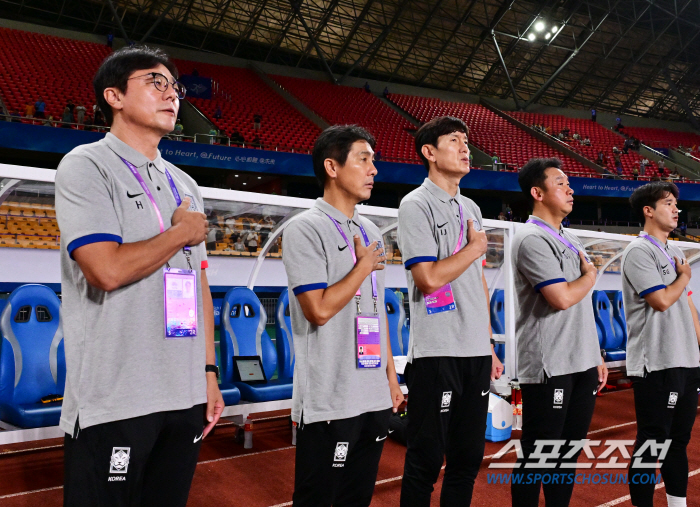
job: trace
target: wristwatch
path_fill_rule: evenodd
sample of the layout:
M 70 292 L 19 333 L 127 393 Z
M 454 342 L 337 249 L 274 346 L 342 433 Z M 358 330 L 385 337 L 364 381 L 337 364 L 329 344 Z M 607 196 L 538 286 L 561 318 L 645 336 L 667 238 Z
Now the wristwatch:
M 491 338 L 490 339 L 490 344 L 494 346 L 495 346 L 496 342 L 495 343 L 495 339 Z
M 214 372 L 216 375 L 217 380 L 220 376 L 220 372 L 219 367 L 215 365 L 207 364 L 205 367 L 205 372 Z

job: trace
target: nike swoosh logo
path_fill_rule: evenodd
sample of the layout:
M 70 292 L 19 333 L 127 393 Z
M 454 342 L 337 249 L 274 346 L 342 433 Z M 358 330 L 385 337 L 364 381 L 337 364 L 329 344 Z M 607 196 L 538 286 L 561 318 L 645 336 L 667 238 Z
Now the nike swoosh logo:
M 394 432 L 394 430 L 389 429 L 388 432 L 388 434 L 390 434 Z M 698 389 L 699 390 L 700 392 L 700 389 Z
M 448 222 L 446 222 L 441 225 L 437 225 L 438 228 L 441 228 L 445 226 Z
M 198 441 L 202 440 L 203 436 L 203 432 L 199 437 L 195 437 L 193 443 L 197 443 Z
M 381 438 L 380 437 L 376 437 L 376 441 L 379 442 L 377 441 L 382 441 L 386 439 L 388 437 L 386 436 L 385 436 Z
M 142 193 L 134 194 L 133 195 L 131 194 L 127 191 L 127 197 L 130 198 L 134 198 L 138 196 L 143 195 L 143 191 Z
M 596 395 L 598 393 L 597 389 L 593 391 L 593 395 Z
M 483 396 L 487 396 L 485 395 L 489 394 L 489 390 L 485 391 L 482 391 L 481 394 Z
M 342 252 L 342 251 L 346 249 L 348 245 L 345 245 L 345 246 L 341 248 L 342 247 L 338 246 L 338 250 Z
M 663 266 L 662 265 L 662 269 L 664 269 L 669 265 L 667 264 Z

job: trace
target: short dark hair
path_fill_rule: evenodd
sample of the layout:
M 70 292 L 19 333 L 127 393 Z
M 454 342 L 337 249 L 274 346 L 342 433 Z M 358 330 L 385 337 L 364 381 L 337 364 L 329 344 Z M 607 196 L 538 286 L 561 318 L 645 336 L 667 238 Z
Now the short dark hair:
M 526 197 L 531 207 L 534 207 L 534 199 L 531 194 L 531 189 L 534 187 L 544 188 L 544 183 L 546 179 L 545 171 L 548 168 L 554 167 L 561 170 L 562 163 L 560 159 L 556 158 L 533 158 L 528 161 L 521 169 L 518 176 L 518 183 L 523 193 Z
M 107 125 L 111 125 L 113 120 L 113 113 L 111 107 L 104 98 L 104 90 L 113 86 L 125 94 L 130 75 L 136 71 L 154 68 L 161 64 L 167 68 L 175 79 L 179 78 L 177 68 L 165 52 L 159 49 L 140 45 L 135 45 L 123 48 L 110 54 L 102 63 L 93 80 L 93 85 L 97 104 L 104 116 Z
M 657 181 L 659 182 L 651 182 L 640 187 L 633 192 L 629 199 L 633 212 L 640 220 L 645 221 L 645 218 L 643 210 L 645 206 L 650 206 L 655 209 L 657 201 L 664 198 L 669 194 L 673 195 L 677 200 L 679 196 L 679 189 L 674 183 Z
M 319 136 L 315 142 L 312 154 L 312 162 L 315 175 L 321 187 L 324 187 L 326 180 L 326 170 L 324 165 L 324 161 L 329 158 L 334 160 L 342 166 L 346 163 L 348 155 L 353 144 L 357 141 L 366 141 L 374 151 L 376 140 L 368 131 L 361 127 L 356 125 L 335 125 L 325 129 Z
M 426 168 L 429 170 L 429 162 L 422 153 L 422 147 L 427 144 L 437 147 L 439 137 L 450 134 L 454 132 L 461 132 L 469 136 L 469 128 L 461 119 L 450 116 L 434 117 L 419 128 L 415 135 L 415 148 L 418 155 Z

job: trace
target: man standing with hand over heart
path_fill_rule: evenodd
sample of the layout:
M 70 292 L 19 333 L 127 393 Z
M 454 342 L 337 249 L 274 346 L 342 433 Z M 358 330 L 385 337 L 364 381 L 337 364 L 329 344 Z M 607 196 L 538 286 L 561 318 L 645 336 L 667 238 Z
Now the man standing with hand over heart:
M 56 213 L 61 232 L 62 316 L 67 376 L 60 426 L 65 433 L 64 506 L 186 506 L 202 440 L 218 421 L 224 405 L 217 381 L 218 369 L 215 364 L 213 304 L 206 275 L 207 259 L 204 243 L 208 226 L 199 187 L 191 177 L 161 157 L 158 147 L 161 137 L 172 131 L 185 89 L 177 80 L 177 68 L 161 50 L 135 46 L 116 51 L 105 59 L 93 80 L 97 102 L 112 129 L 101 141 L 75 148 L 61 160 L 56 177 Z
M 401 495 L 401 507 L 427 507 L 445 457 L 446 466 L 441 495 L 441 507 L 469 505 L 485 446 L 485 430 L 491 380 L 500 377 L 503 367 L 492 349 L 488 288 L 483 272 L 487 243 L 480 210 L 473 201 L 460 195 L 459 182 L 470 170 L 467 125 L 455 117 L 438 117 L 419 128 L 415 138 L 416 150 L 428 171 L 428 176 L 421 186 L 406 196 L 399 206 L 398 243 L 406 266 L 411 314 L 410 344 L 405 374 L 410 396 L 410 413 L 407 431 L 408 440 Z
M 562 507 L 568 506 L 574 487 L 575 464 L 582 449 L 575 450 L 573 442 L 585 439 L 592 418 L 597 393 L 605 384 L 608 372 L 601 357 L 590 292 L 596 281 L 597 272 L 577 237 L 562 227 L 562 220 L 571 213 L 573 206 L 573 191 L 558 159 L 531 159 L 522 169 L 518 177 L 520 187 L 534 210 L 524 226 L 514 234 L 512 250 L 514 279 L 516 296 L 517 378 L 521 384 L 523 407 L 522 449 L 527 468 L 520 467 L 516 470 L 522 480 L 512 482 L 512 505 L 516 507 L 536 507 L 539 503 L 541 483 L 547 505 Z M 533 456 L 532 463 L 527 461 L 536 448 L 538 440 L 565 440 L 559 452 L 561 457 L 556 468 L 532 468 L 539 460 Z M 551 474 L 547 480 L 542 479 L 543 474 Z
M 636 189 L 630 198 L 632 210 L 644 223 L 644 231 L 625 249 L 622 259 L 622 280 L 625 315 L 629 331 L 627 349 L 627 372 L 633 383 L 637 428 L 635 452 L 641 451 L 643 466 L 635 460 L 630 468 L 629 477 L 636 475 L 641 479 L 629 483 L 632 504 L 637 507 L 653 507 L 654 483 L 643 475 L 657 475 L 656 461 L 662 461 L 660 469 L 664 481 L 668 507 L 685 507 L 688 482 L 688 463 L 687 448 L 696 417 L 700 384 L 700 353 L 697 346 L 700 341 L 700 323 L 688 286 L 692 275 L 691 268 L 681 249 L 668 240 L 669 235 L 678 225 L 678 188 L 671 182 L 653 182 Z M 662 460 L 660 455 L 664 447 L 666 452 Z

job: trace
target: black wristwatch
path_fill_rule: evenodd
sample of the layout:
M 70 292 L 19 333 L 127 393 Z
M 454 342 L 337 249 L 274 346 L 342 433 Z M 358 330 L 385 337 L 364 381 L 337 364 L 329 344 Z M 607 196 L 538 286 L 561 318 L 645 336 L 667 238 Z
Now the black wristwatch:
M 215 365 L 207 364 L 205 367 L 205 372 L 214 372 L 216 375 L 217 380 L 220 376 L 220 372 L 219 367 Z
M 493 338 L 490 338 L 490 344 L 494 346 L 495 346 L 496 342 Z

